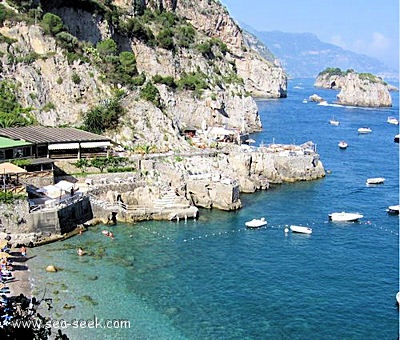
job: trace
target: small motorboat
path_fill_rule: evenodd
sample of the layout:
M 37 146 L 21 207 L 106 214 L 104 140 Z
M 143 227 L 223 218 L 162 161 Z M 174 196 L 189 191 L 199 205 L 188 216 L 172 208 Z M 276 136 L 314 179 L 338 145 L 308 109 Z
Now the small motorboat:
M 364 216 L 358 213 L 353 213 L 339 212 L 335 212 L 328 215 L 329 216 L 329 220 L 335 222 L 353 222 L 363 217 Z
M 253 219 L 250 221 L 245 222 L 245 226 L 249 228 L 259 228 L 263 226 L 267 225 L 267 222 L 265 218 L 263 217 L 259 219 Z
M 345 141 L 340 141 L 338 144 L 339 148 L 341 149 L 345 149 L 349 146 L 348 145 Z
M 387 122 L 390 124 L 397 125 L 399 125 L 399 121 L 396 117 L 390 116 L 387 118 Z
M 312 228 L 306 227 L 308 226 L 291 225 L 290 228 L 291 231 L 295 233 L 311 234 L 312 232 Z
M 340 124 L 340 122 L 338 120 L 332 119 L 329 121 L 330 125 L 337 126 L 341 125 Z
M 389 206 L 387 210 L 387 211 L 389 214 L 398 215 L 400 210 L 400 205 L 392 205 L 394 206 Z
M 304 100 L 301 102 L 306 103 L 308 102 L 307 99 L 302 99 Z
M 366 182 L 367 186 L 368 185 L 383 184 L 385 180 L 385 178 L 379 177 L 375 178 L 368 178 Z
M 395 143 L 399 143 L 400 135 L 400 134 L 396 134 L 398 135 L 395 135 L 394 140 Z
M 397 304 L 400 305 L 400 290 L 398 293 L 397 291 L 396 298 Z
M 358 129 L 358 133 L 361 134 L 367 134 L 373 132 L 371 131 L 373 130 L 368 127 L 362 127 Z

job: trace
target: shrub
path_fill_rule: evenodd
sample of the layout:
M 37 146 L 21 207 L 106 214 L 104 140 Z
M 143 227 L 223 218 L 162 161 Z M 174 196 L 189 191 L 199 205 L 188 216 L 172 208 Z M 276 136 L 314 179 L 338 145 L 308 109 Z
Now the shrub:
M 74 72 L 72 75 L 72 79 L 73 83 L 78 84 L 80 84 L 81 80 L 80 76 L 76 73 Z
M 173 31 L 169 28 L 165 28 L 167 29 L 162 29 L 157 36 L 156 40 L 159 47 L 169 50 L 174 50 Z
M 84 116 L 83 120 L 83 124 L 82 128 L 87 131 L 99 134 L 105 133 L 104 132 L 109 129 L 113 129 L 117 127 L 119 122 L 119 118 L 124 114 L 124 110 L 119 102 L 119 98 L 115 98 L 102 105 L 96 107 L 87 112 Z
M 158 90 L 151 82 L 147 82 L 145 86 L 141 89 L 140 94 L 140 98 L 149 101 L 155 105 L 156 107 L 160 107 L 160 95 Z
M 63 24 L 62 19 L 58 16 L 54 14 L 50 13 L 46 13 L 43 17 L 42 22 L 42 26 L 46 34 L 49 34 L 55 36 L 55 35 L 63 30 Z

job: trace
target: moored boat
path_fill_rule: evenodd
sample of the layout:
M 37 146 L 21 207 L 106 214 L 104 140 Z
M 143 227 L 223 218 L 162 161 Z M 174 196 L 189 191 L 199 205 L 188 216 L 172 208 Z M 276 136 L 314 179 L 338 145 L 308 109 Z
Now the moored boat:
M 292 225 L 291 224 L 290 229 L 291 231 L 295 233 L 311 234 L 312 232 L 312 228 L 306 226 Z
M 358 129 L 358 133 L 361 134 L 367 134 L 373 132 L 371 131 L 373 130 L 368 127 L 362 127 Z
M 387 121 L 389 124 L 398 125 L 399 123 L 398 119 L 396 117 L 390 116 L 387 119 Z
M 336 212 L 335 212 L 328 215 L 330 221 L 343 222 L 353 222 L 363 217 L 363 215 L 358 213 L 337 212 Z
M 396 134 L 398 135 L 395 135 L 394 140 L 394 142 L 399 143 L 400 134 Z
M 391 214 L 397 214 L 398 216 L 400 209 L 400 205 L 391 205 L 393 206 L 389 206 L 387 210 L 388 213 Z
M 349 146 L 348 145 L 345 141 L 340 141 L 338 144 L 339 148 L 341 149 L 345 149 Z
M 385 179 L 386 178 L 379 177 L 375 177 L 377 178 L 368 178 L 366 182 L 367 185 L 376 184 L 380 184 L 384 183 Z
M 259 228 L 263 226 L 267 225 L 267 222 L 265 218 L 263 217 L 259 219 L 253 219 L 250 221 L 245 222 L 245 226 L 249 228 Z
M 338 120 L 332 119 L 329 121 L 330 125 L 336 126 L 340 125 L 340 122 Z

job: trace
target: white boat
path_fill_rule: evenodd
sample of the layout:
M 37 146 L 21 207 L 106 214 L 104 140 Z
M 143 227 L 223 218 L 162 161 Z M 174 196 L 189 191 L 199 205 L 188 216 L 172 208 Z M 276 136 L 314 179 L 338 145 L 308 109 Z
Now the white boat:
M 302 99 L 304 100 L 301 102 L 306 103 L 308 102 L 307 99 Z
M 332 221 L 341 222 L 349 222 L 356 221 L 364 216 L 358 213 L 353 213 L 339 212 L 335 212 L 328 215 L 330 220 Z
M 384 183 L 385 179 L 386 178 L 378 177 L 376 178 L 368 178 L 366 182 L 368 184 L 366 185 L 376 184 L 380 184 Z
M 304 226 L 295 225 L 291 225 L 290 228 L 291 231 L 296 233 L 311 234 L 312 232 L 312 228 L 311 228 Z
M 366 127 L 362 127 L 358 129 L 358 133 L 361 134 L 367 134 L 372 132 L 372 130 L 370 128 Z
M 392 205 L 394 206 L 389 206 L 387 210 L 388 213 L 391 214 L 397 214 L 398 216 L 400 209 L 400 205 Z
M 329 121 L 330 125 L 336 126 L 340 125 L 340 122 L 338 120 L 332 119 Z
M 396 134 L 398 135 L 395 135 L 394 140 L 394 142 L 399 143 L 400 135 L 400 134 Z
M 399 304 L 400 306 L 400 290 L 398 293 L 397 291 L 396 298 L 397 304 Z
M 390 116 L 387 118 L 387 122 L 390 124 L 398 125 L 399 123 L 398 119 L 392 116 Z
M 267 225 L 267 222 L 265 218 L 263 217 L 259 219 L 253 219 L 250 221 L 245 222 L 245 226 L 249 228 L 258 228 Z
M 340 141 L 338 144 L 339 148 L 344 149 L 345 149 L 349 146 L 348 145 L 345 141 Z

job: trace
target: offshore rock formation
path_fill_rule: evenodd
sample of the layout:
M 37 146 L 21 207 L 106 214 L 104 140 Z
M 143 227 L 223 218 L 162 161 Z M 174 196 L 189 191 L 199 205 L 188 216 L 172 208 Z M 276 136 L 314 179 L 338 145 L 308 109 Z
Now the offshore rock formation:
M 352 73 L 346 76 L 344 83 L 340 92 L 337 96 L 338 102 L 339 104 L 348 105 L 368 107 L 391 107 L 392 105 L 391 95 L 387 86 L 383 81 L 377 78 L 365 78 L 358 74 Z
M 380 78 L 368 73 L 357 73 L 351 70 L 344 72 L 338 69 L 329 69 L 320 73 L 316 79 L 314 86 L 316 87 L 339 90 L 341 92 L 337 95 L 338 103 L 344 105 L 371 107 L 388 107 L 392 106 L 390 91 L 397 89 L 387 84 Z M 335 72 L 329 72 L 333 70 Z

